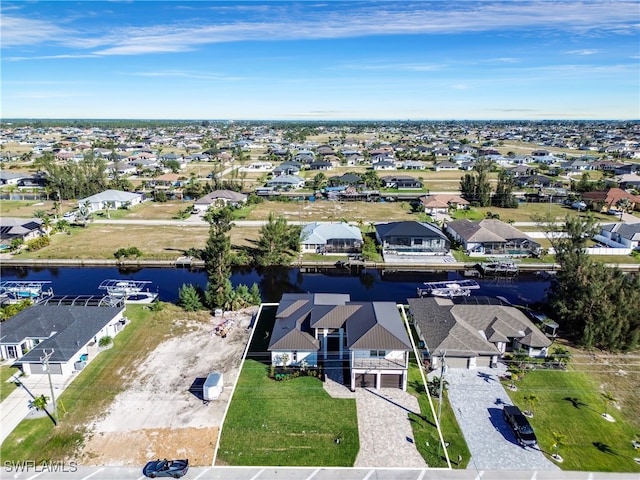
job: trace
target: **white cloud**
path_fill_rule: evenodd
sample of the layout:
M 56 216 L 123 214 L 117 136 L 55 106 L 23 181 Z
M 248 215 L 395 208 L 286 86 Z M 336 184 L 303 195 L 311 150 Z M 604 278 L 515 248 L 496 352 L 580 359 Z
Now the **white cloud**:
M 239 5 L 232 8 L 246 8 L 254 11 L 262 9 L 264 14 L 254 16 L 255 21 L 238 20 L 228 17 L 218 24 L 195 15 L 191 25 L 186 22 L 145 26 L 127 25 L 105 31 L 84 31 L 95 23 L 86 22 L 73 31 L 60 28 L 65 19 L 35 20 L 3 15 L 2 46 L 34 45 L 52 42 L 83 50 L 94 49 L 98 55 L 136 55 L 154 53 L 191 51 L 205 44 L 242 41 L 319 39 L 389 35 L 434 34 L 491 31 L 534 31 L 538 34 L 551 31 L 569 32 L 575 34 L 600 33 L 637 34 L 639 26 L 637 20 L 637 2 L 620 0 L 616 1 L 556 2 L 551 9 L 548 2 L 441 2 L 434 4 L 423 3 L 353 2 L 328 11 L 309 4 L 291 4 L 288 8 L 278 7 L 274 14 L 262 5 Z M 507 63 L 516 59 L 503 58 L 495 60 Z
M 567 54 L 574 55 L 592 55 L 600 53 L 600 50 L 596 49 L 580 49 L 576 50 L 572 50 L 564 52 Z

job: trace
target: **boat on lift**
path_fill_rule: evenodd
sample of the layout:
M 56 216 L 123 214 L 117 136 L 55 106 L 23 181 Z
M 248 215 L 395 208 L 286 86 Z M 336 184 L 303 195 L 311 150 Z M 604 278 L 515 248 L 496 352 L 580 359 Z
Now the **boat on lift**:
M 470 296 L 472 290 L 480 289 L 480 285 L 475 280 L 452 280 L 454 281 L 431 282 L 424 282 L 422 287 L 417 287 L 417 293 L 419 297 L 423 297 L 430 296 L 451 298 L 456 297 Z
M 107 279 L 102 282 L 98 288 L 106 291 L 108 296 L 115 300 L 123 300 L 127 303 L 153 303 L 158 297 L 158 293 L 151 292 L 147 286 L 153 282 L 149 281 L 113 279 Z
M 511 261 L 498 261 L 490 263 L 481 263 L 476 266 L 484 276 L 508 276 L 517 275 L 519 271 L 518 265 Z
M 17 303 L 26 300 L 30 300 L 35 303 L 39 303 L 45 299 L 53 296 L 53 290 L 50 286 L 46 288 L 50 281 L 2 281 L 0 284 L 0 299 L 1 303 Z

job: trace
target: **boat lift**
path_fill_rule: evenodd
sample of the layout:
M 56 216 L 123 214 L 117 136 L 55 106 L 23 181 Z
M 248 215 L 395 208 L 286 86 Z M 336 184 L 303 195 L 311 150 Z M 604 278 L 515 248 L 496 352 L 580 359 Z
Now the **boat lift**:
M 0 303 L 5 304 L 10 304 L 17 303 L 24 300 L 30 300 L 35 303 L 39 303 L 47 298 L 53 296 L 53 290 L 50 286 L 48 289 L 44 287 L 52 282 L 48 281 L 2 281 L 0 284 Z
M 472 290 L 480 289 L 480 285 L 474 280 L 452 280 L 450 281 L 428 282 L 423 283 L 424 287 L 417 287 L 417 295 L 420 297 L 432 296 L 443 297 L 450 297 L 469 296 Z

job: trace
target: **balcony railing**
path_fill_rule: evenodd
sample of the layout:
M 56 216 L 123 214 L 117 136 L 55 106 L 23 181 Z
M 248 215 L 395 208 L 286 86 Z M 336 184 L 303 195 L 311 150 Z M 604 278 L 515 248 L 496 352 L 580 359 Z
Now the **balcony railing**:
M 356 358 L 352 360 L 351 368 L 364 369 L 376 370 L 389 369 L 406 369 L 407 367 L 406 363 L 402 360 L 398 360 L 382 358 L 368 357 L 370 358 Z

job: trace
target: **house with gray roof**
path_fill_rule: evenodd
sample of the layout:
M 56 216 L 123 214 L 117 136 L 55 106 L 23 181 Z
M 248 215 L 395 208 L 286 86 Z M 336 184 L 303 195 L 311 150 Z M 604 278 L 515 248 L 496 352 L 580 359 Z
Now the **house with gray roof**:
M 640 249 L 640 221 L 636 223 L 624 223 L 622 222 L 606 224 L 601 225 L 600 233 L 593 238 L 597 241 L 603 243 L 612 248 L 623 248 Z
M 41 359 L 45 354 L 53 351 L 49 363 L 51 373 L 66 375 L 80 369 L 99 352 L 99 342 L 102 337 L 108 336 L 113 337 L 122 330 L 126 322 L 123 317 L 124 305 L 108 306 L 65 305 L 50 301 L 32 306 L 20 312 L 2 323 L 2 331 L 0 337 L 0 352 L 3 358 L 13 360 L 15 365 L 20 365 L 25 374 L 30 375 L 44 373 Z
M 305 179 L 301 177 L 294 175 L 288 175 L 284 174 L 273 178 L 267 181 L 266 184 L 267 187 L 271 187 L 277 189 L 296 189 L 304 187 L 305 183 Z
M 42 219 L 36 218 L 27 219 L 23 218 L 7 217 L 0 217 L 0 244 L 9 246 L 14 239 L 21 239 L 25 242 L 43 235 L 43 223 Z
M 86 208 L 88 213 L 99 211 L 104 209 L 108 206 L 113 209 L 128 208 L 142 203 L 145 198 L 143 194 L 116 190 L 107 190 L 85 198 L 78 201 L 79 208 Z
M 396 255 L 448 255 L 450 248 L 450 241 L 438 226 L 426 222 L 406 221 L 397 222 L 381 223 L 375 225 L 377 241 L 382 245 L 383 252 L 383 256 L 387 254 Z
M 508 224 L 495 219 L 486 219 L 476 222 L 465 219 L 451 221 L 447 223 L 445 230 L 453 239 L 461 243 L 466 252 L 471 255 L 482 256 L 494 255 L 501 256 L 527 256 L 538 253 L 541 246 L 526 234 Z
M 230 190 L 222 190 L 216 190 L 211 192 L 195 201 L 194 206 L 194 210 L 199 213 L 204 213 L 211 207 L 230 205 L 237 206 L 246 203 L 248 195 Z
M 446 365 L 453 368 L 495 367 L 499 359 L 507 352 L 522 350 L 532 357 L 545 357 L 552 342 L 543 332 L 534 325 L 522 311 L 496 298 L 473 296 L 453 299 L 434 297 L 408 299 L 410 311 L 417 332 L 426 349 L 426 355 L 431 368 L 439 368 L 440 359 L 444 354 Z
M 314 294 L 284 293 L 278 306 L 268 349 L 271 354 L 271 365 L 297 366 L 304 364 L 311 366 L 321 366 L 330 360 L 348 360 L 350 378 L 348 382 L 353 391 L 357 387 L 371 387 L 378 388 L 389 387 L 406 389 L 408 361 L 411 344 L 402 318 L 396 304 L 392 302 L 351 302 L 349 294 L 320 293 Z
M 341 254 L 350 253 L 358 253 L 362 251 L 363 239 L 362 234 L 359 228 L 344 222 L 336 223 L 322 223 L 314 222 L 306 225 L 301 229 L 300 239 L 303 253 Z

